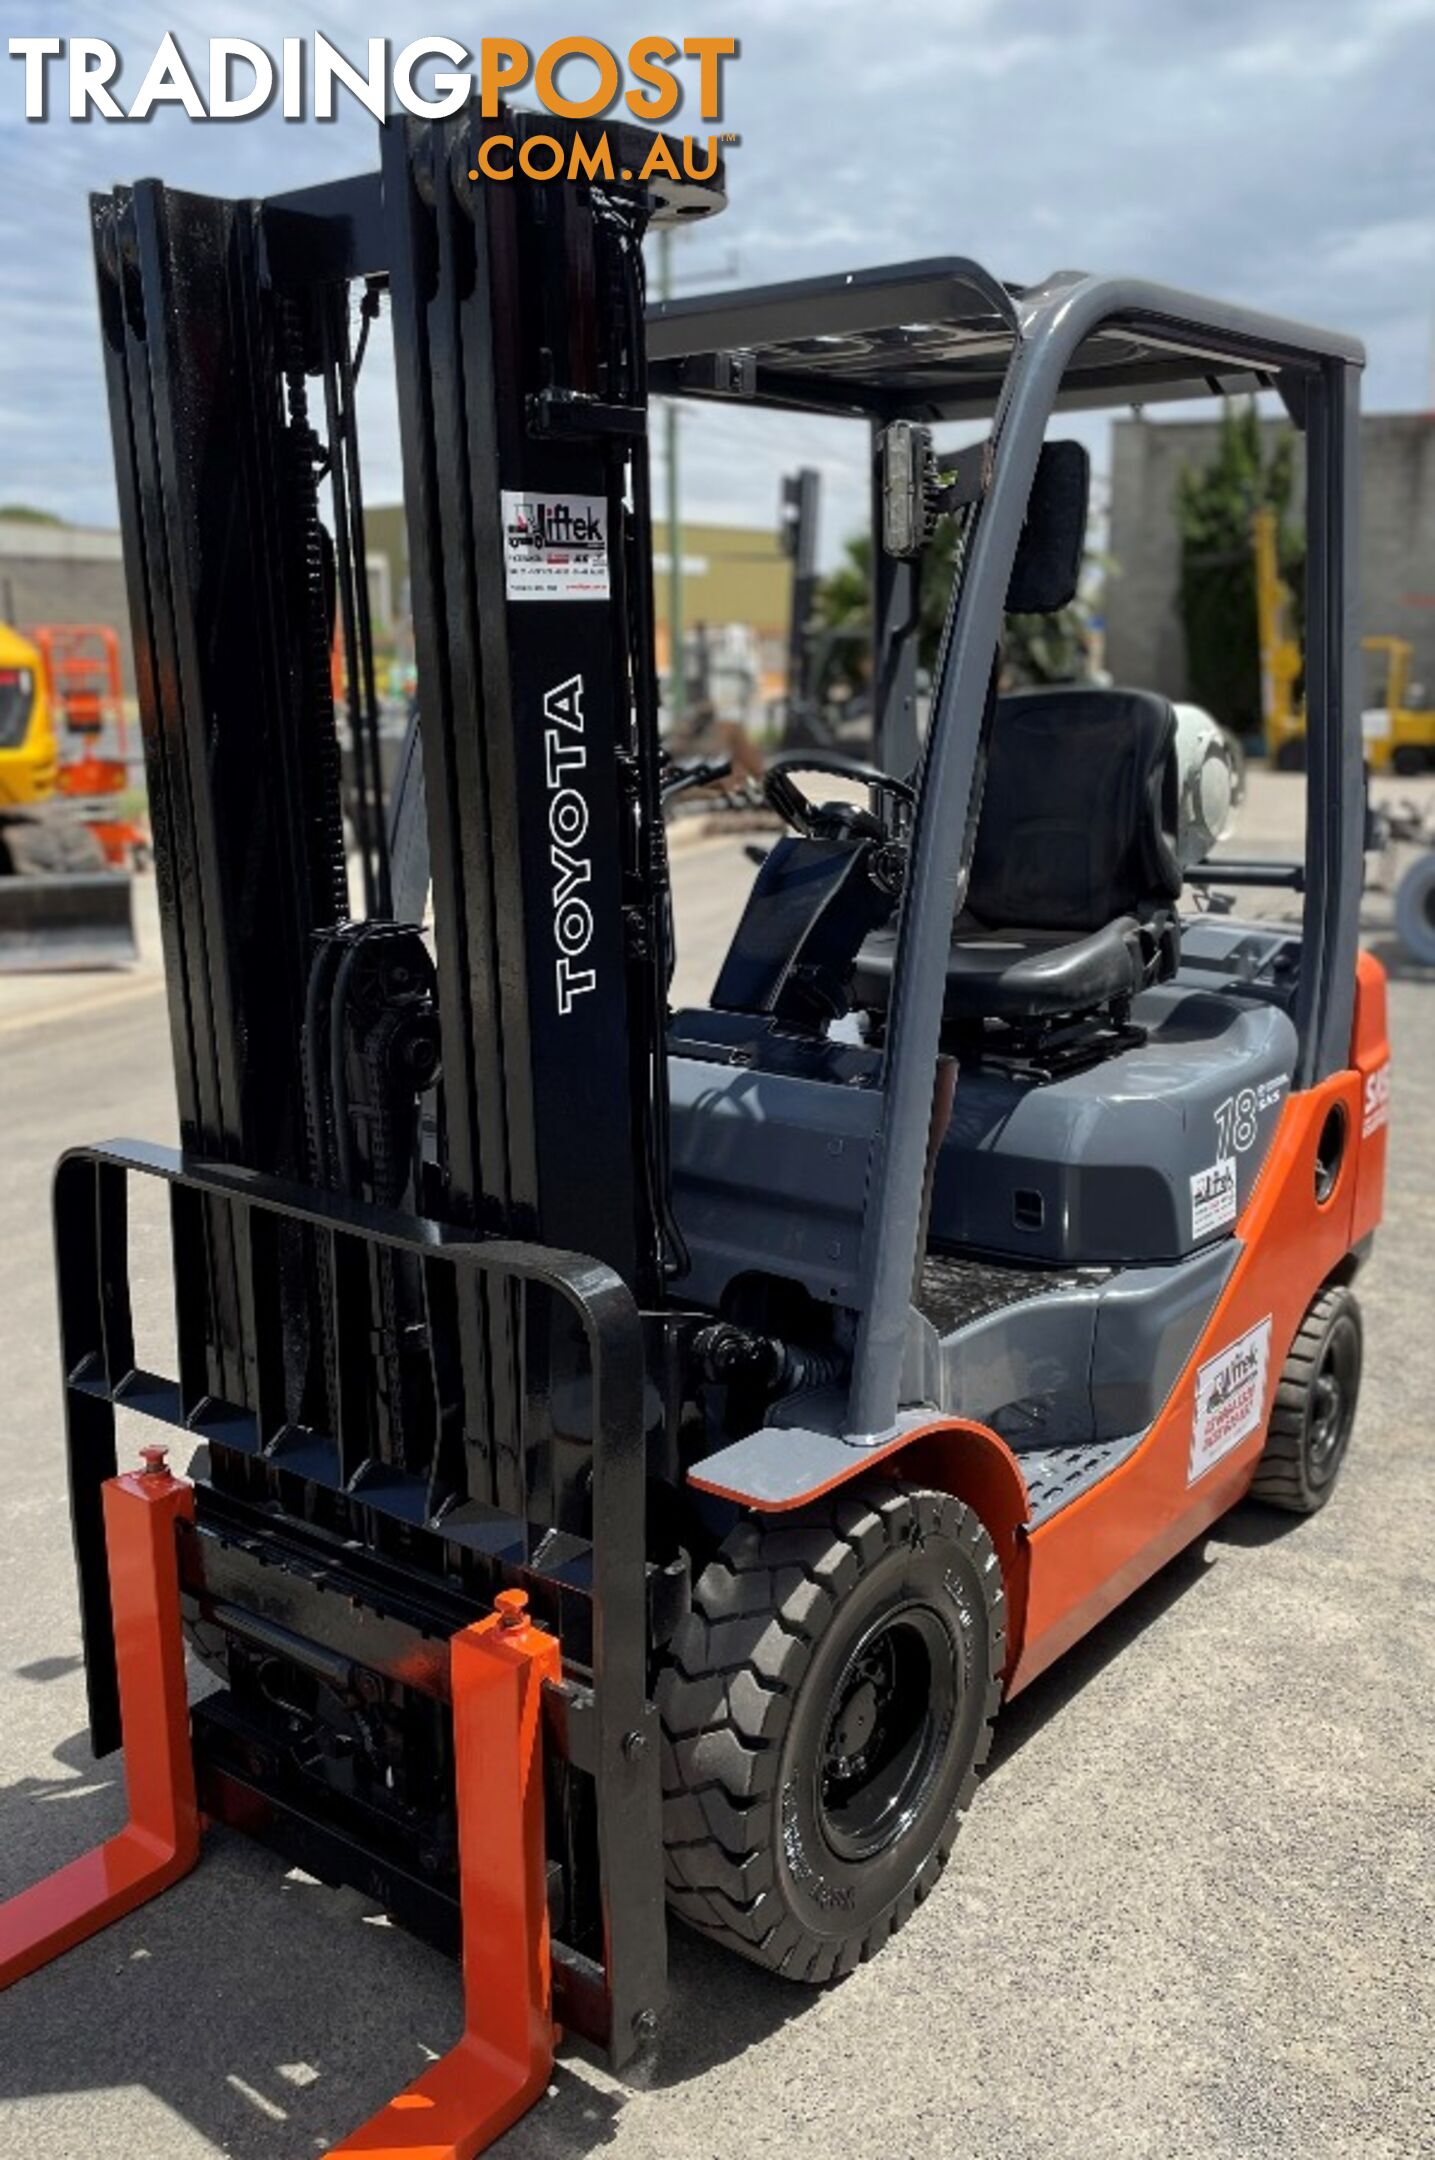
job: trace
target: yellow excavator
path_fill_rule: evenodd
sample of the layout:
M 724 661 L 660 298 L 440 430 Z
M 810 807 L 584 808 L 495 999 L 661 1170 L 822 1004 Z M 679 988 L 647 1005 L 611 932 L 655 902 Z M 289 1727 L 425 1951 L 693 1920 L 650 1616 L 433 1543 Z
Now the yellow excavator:
M 61 789 L 61 757 L 47 675 L 39 648 L 12 628 L 0 622 L 0 973 L 127 966 L 136 961 L 132 877 L 110 865 L 98 836 Z
M 1304 770 L 1306 717 L 1297 689 L 1304 662 L 1293 628 L 1292 595 L 1279 567 L 1276 512 L 1262 507 L 1252 518 L 1261 674 L 1263 729 L 1268 763 L 1280 770 Z M 1413 649 L 1408 640 L 1390 635 L 1371 635 L 1362 640 L 1365 651 L 1384 654 L 1387 663 L 1383 702 L 1363 712 L 1364 751 L 1372 772 L 1412 775 L 1435 767 L 1435 711 L 1406 705 Z

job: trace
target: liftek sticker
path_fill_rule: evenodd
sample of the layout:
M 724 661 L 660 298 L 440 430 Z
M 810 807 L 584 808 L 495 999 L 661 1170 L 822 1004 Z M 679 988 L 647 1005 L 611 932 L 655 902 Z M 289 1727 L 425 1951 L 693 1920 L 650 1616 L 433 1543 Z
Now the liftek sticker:
M 1236 1220 L 1238 1184 L 1236 1158 L 1229 1155 L 1191 1176 L 1190 1181 L 1193 1238 L 1200 1239 Z
M 1269 1316 L 1198 1369 L 1187 1484 L 1196 1482 L 1210 1468 L 1261 1426 L 1263 1420 L 1272 1320 Z
M 511 600 L 542 601 L 596 601 L 610 598 L 607 501 L 601 497 L 560 495 L 503 490 L 501 494 L 506 596 Z
M 1391 1085 L 1391 1067 L 1388 1059 L 1367 1074 L 1364 1081 L 1362 1137 L 1367 1137 L 1388 1123 Z

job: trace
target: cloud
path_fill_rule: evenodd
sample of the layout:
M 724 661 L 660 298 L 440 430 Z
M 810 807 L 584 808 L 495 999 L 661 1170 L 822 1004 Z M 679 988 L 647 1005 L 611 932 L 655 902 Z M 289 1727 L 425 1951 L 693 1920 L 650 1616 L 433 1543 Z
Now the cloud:
M 828 0 L 733 0 L 720 13 L 690 5 L 673 18 L 673 34 L 719 28 L 741 36 L 741 58 L 729 68 L 724 123 L 742 136 L 730 159 L 731 210 L 710 225 L 684 231 L 674 253 L 683 290 L 794 277 L 923 255 L 963 252 L 1024 283 L 1066 264 L 1136 272 L 1355 331 L 1369 343 L 1368 404 L 1406 408 L 1426 403 L 1435 272 L 1435 0 L 1087 0 Z M 0 492 L 102 522 L 114 517 L 85 194 L 146 171 L 215 194 L 272 193 L 375 164 L 374 126 L 355 106 L 330 126 L 287 127 L 276 113 L 238 125 L 196 125 L 168 112 L 141 126 L 22 121 L 18 64 L 0 59 Z M 692 515 L 769 523 L 780 470 L 806 457 L 827 477 L 827 552 L 863 513 L 865 445 L 853 427 L 707 410 L 683 421 L 683 491 Z M 261 0 L 238 15 L 188 0 L 181 11 L 129 4 L 117 30 L 132 90 L 166 27 L 195 59 L 208 36 L 240 32 L 275 50 L 283 34 L 312 33 L 313 19 Z M 533 45 L 577 29 L 625 48 L 636 18 L 613 0 L 484 11 L 483 31 L 511 30 Z M 471 13 L 410 5 L 385 13 L 334 0 L 320 26 L 355 56 L 367 35 L 473 34 Z M 395 494 L 399 481 L 390 373 L 377 343 L 364 398 L 374 426 L 370 500 Z M 6 33 L 93 34 L 104 18 L 70 5 L 8 0 Z

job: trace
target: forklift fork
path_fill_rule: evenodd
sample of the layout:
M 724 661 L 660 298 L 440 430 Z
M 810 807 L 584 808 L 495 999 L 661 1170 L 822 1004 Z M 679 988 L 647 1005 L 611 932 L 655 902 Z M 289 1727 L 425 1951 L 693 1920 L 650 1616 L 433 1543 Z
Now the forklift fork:
M 144 1904 L 190 1871 L 200 1855 L 200 1821 L 189 1737 L 175 1524 L 193 1519 L 193 1488 L 166 1471 L 162 1446 L 144 1449 L 145 1470 L 108 1479 L 102 1490 L 103 1515 L 109 1562 L 129 1817 L 124 1830 L 0 1907 L 0 1990 L 26 1976 Z
M 562 1677 L 558 1640 L 529 1623 L 525 1591 L 501 1591 L 495 1612 L 454 1635 L 450 1645 L 461 1894 L 465 2029 L 454 2047 L 333 2151 L 374 2160 L 469 2160 L 508 2128 L 543 2091 L 552 2068 L 555 2044 L 544 1839 L 541 1712 L 543 1687 Z M 129 1817 L 123 1831 L 0 1907 L 0 1992 L 149 1901 L 190 1871 L 199 1857 L 201 1824 L 189 1732 L 176 1541 L 177 1523 L 194 1520 L 193 1488 L 167 1470 L 163 1447 L 148 1447 L 143 1471 L 110 1478 L 103 1490 Z
M 544 1683 L 561 1679 L 559 1641 L 528 1622 L 524 1590 L 499 1592 L 496 1612 L 455 1635 L 451 1649 L 462 1912 L 465 2029 L 453 2048 L 333 2152 L 376 2160 L 469 2160 L 512 2125 L 543 2092 L 552 2069 L 555 2043 L 545 1865 L 541 1708 Z

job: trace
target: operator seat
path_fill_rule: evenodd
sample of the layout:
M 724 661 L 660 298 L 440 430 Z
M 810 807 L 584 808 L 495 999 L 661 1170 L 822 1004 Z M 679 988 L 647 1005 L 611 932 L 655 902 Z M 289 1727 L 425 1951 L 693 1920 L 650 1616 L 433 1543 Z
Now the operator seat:
M 1175 749 L 1177 719 L 1169 702 L 1149 692 L 1066 685 L 1000 697 L 989 733 L 985 783 L 965 907 L 954 923 L 943 1012 L 950 1023 L 1001 1021 L 1022 1029 L 1107 1008 L 1174 971 L 1178 955 L 1177 901 L 1183 880 L 1176 848 L 1179 785 Z M 853 1002 L 882 1010 L 889 999 L 897 930 L 892 926 L 870 935 L 859 952 Z

